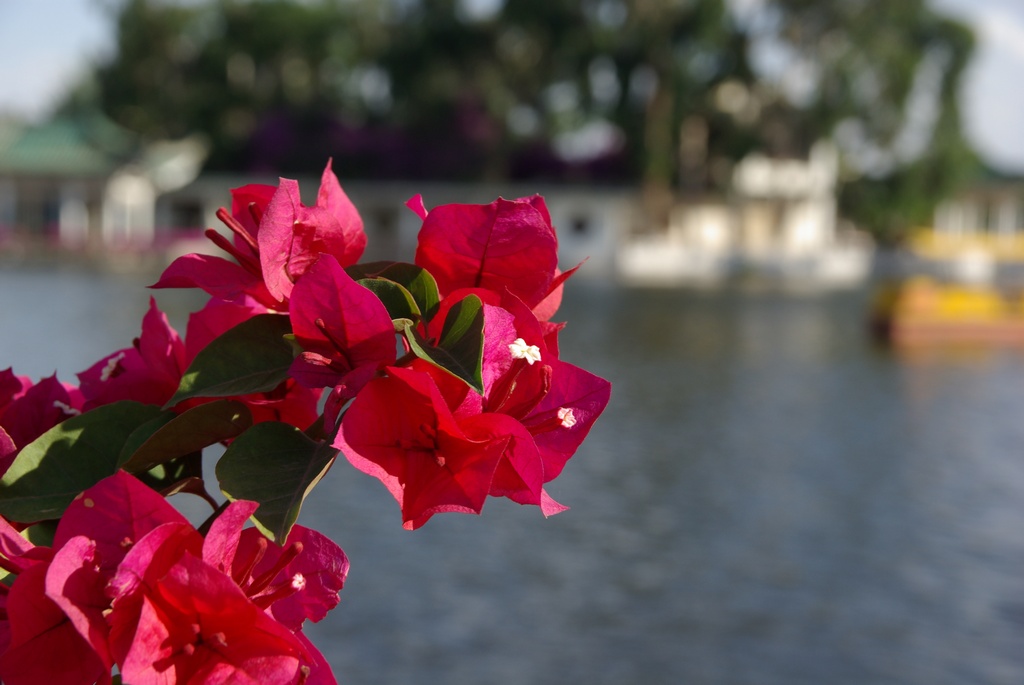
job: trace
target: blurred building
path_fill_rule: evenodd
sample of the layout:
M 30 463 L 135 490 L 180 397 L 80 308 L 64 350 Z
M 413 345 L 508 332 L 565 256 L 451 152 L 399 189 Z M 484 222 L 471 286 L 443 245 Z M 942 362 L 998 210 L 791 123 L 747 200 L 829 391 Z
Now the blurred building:
M 795 282 L 828 285 L 859 284 L 871 270 L 873 245 L 865 234 L 842 226 L 837 211 L 838 154 L 832 144 L 820 141 L 811 148 L 805 158 L 776 158 L 754 153 L 741 160 L 734 168 L 728 193 L 685 197 L 674 201 L 665 230 L 642 233 L 623 245 L 619 272 L 626 281 L 653 284 L 675 284 L 717 281 L 740 274 L 751 274 Z
M 751 273 L 802 283 L 848 284 L 861 282 L 870 268 L 872 247 L 861 235 L 841 231 L 836 206 L 838 156 L 831 144 L 819 143 L 802 159 L 750 155 L 735 165 L 727 191 L 701 194 L 683 191 L 665 197 L 660 218 L 652 218 L 650 197 L 633 187 L 577 184 L 340 180 L 363 217 L 369 237 L 368 259 L 413 259 L 420 219 L 402 203 L 421 193 L 428 208 L 447 203 L 486 203 L 501 198 L 543 194 L 558 232 L 563 270 L 588 260 L 580 276 L 657 286 L 715 282 L 738 274 Z M 130 250 L 168 258 L 191 251 L 218 252 L 202 235 L 204 228 L 221 226 L 215 211 L 230 204 L 229 189 L 249 183 L 278 184 L 278 178 L 200 172 L 207 150 L 199 139 L 147 142 L 98 116 L 56 119 L 40 126 L 0 125 L 0 239 L 100 253 Z M 312 204 L 319 177 L 299 178 L 307 203 Z
M 71 249 L 147 248 L 157 240 L 155 212 L 157 199 L 163 194 L 187 184 L 196 177 L 206 156 L 206 147 L 198 137 L 177 141 L 146 142 L 97 114 L 57 118 L 39 125 L 27 125 L 12 121 L 0 121 L 0 237 L 2 241 L 55 246 Z
M 918 229 L 909 240 L 910 253 L 915 259 L 914 267 L 916 271 L 963 281 L 984 282 L 1000 280 L 1024 281 L 1024 180 L 992 175 L 937 205 L 932 225 Z

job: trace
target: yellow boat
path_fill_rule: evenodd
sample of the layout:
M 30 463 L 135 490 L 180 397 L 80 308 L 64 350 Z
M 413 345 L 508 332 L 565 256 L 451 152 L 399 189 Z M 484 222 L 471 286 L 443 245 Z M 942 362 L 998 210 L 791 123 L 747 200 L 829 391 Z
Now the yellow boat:
M 961 343 L 981 343 L 999 345 L 1024 345 L 1024 300 L 1019 293 L 1004 292 L 992 286 L 942 283 L 923 277 L 915 277 L 902 282 L 884 285 L 877 290 L 872 305 L 870 319 L 872 330 L 881 339 L 894 345 L 919 345 Z

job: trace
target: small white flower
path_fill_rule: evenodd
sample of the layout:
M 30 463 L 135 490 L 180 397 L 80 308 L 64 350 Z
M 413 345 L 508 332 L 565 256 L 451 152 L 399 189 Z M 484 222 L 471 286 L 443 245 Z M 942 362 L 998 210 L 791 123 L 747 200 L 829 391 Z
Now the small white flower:
M 561 426 L 565 428 L 570 428 L 575 425 L 577 421 L 574 415 L 572 408 L 563 407 L 558 409 L 557 414 L 558 419 L 561 421 Z
M 116 369 L 120 361 L 126 357 L 125 352 L 122 352 L 110 358 L 102 370 L 100 376 L 100 380 L 105 382 L 105 381 L 109 380 Z
M 540 361 L 541 357 L 539 349 L 536 345 L 528 345 L 523 338 L 517 338 L 509 347 L 512 357 L 518 359 L 525 359 L 529 365 L 533 364 Z
M 65 415 L 70 416 L 76 416 L 81 414 L 81 411 L 76 409 L 65 403 L 59 400 L 54 400 L 52 406 L 61 410 Z
M 302 573 L 296 572 L 293 576 L 291 580 L 291 587 L 298 591 L 303 589 L 306 585 L 306 581 Z

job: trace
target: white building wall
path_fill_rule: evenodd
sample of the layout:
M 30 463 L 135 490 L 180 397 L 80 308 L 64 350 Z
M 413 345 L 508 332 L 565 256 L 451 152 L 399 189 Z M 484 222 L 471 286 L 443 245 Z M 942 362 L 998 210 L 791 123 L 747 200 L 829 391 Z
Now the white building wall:
M 151 182 L 142 175 L 126 171 L 114 175 L 108 183 L 104 194 L 102 232 L 104 244 L 112 246 L 147 246 L 152 244 L 155 236 L 155 209 L 156 193 Z
M 67 247 L 82 247 L 87 243 L 89 228 L 89 213 L 86 196 L 86 189 L 79 183 L 65 183 L 60 187 L 59 196 L 59 216 L 58 223 L 59 237 L 61 245 Z

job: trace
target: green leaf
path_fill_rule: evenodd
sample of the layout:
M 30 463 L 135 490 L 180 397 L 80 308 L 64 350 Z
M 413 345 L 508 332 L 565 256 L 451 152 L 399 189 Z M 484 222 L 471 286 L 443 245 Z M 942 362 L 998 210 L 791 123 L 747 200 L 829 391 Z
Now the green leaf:
M 411 295 L 424 319 L 430 320 L 436 312 L 440 301 L 439 291 L 435 280 L 428 270 L 414 264 L 399 262 L 380 261 L 354 265 L 345 269 L 354 280 L 377 277 L 388 279 L 404 287 Z
M 469 295 L 453 306 L 448 313 L 443 327 L 439 346 L 454 353 L 465 350 L 471 357 L 475 354 L 478 358 L 476 362 L 479 367 L 482 351 L 484 317 L 483 312 L 483 302 L 475 295 Z
M 226 397 L 272 390 L 285 380 L 294 357 L 293 347 L 285 337 L 292 332 L 289 317 L 279 314 L 259 314 L 232 328 L 214 340 L 198 353 L 183 376 L 177 392 L 165 406 L 170 407 L 184 400 L 197 397 Z
M 420 336 L 410 320 L 396 320 L 396 327 L 401 325 L 406 339 L 415 355 L 440 367 L 464 381 L 479 393 L 483 394 L 482 367 L 483 333 L 484 317 L 482 301 L 474 295 L 469 295 L 451 308 L 446 317 L 439 344 L 435 345 L 430 344 Z
M 46 520 L 29 526 L 21 531 L 21 535 L 35 545 L 40 546 L 52 547 L 59 520 Z
M 164 462 L 147 471 L 135 474 L 140 481 L 166 497 L 179 492 L 185 491 L 207 497 L 203 476 L 202 456 L 201 452 L 196 452 Z
M 241 402 L 230 400 L 216 400 L 193 407 L 178 416 L 170 412 L 140 427 L 130 436 L 121 453 L 121 467 L 131 473 L 138 473 L 152 469 L 156 465 L 196 452 L 201 452 L 203 448 L 237 436 L 252 425 L 252 417 L 247 407 Z
M 118 470 L 121 451 L 133 432 L 162 413 L 159 407 L 128 401 L 123 401 L 100 407 L 66 420 L 48 431 L 23 449 L 0 481 L 0 514 L 12 521 L 29 522 L 60 517 L 70 502 L 80 493 Z
M 260 505 L 253 518 L 261 530 L 278 543 L 283 542 L 297 519 L 304 499 L 332 465 L 339 451 L 327 443 L 312 440 L 292 425 L 276 422 L 264 422 L 255 425 L 233 441 L 216 466 L 216 473 L 222 492 L 231 500 L 242 499 L 256 501 Z
M 417 304 L 409 291 L 399 284 L 393 281 L 383 278 L 376 277 L 360 279 L 356 282 L 373 292 L 384 305 L 392 319 L 406 318 L 416 320 L 421 319 L 421 313 Z

